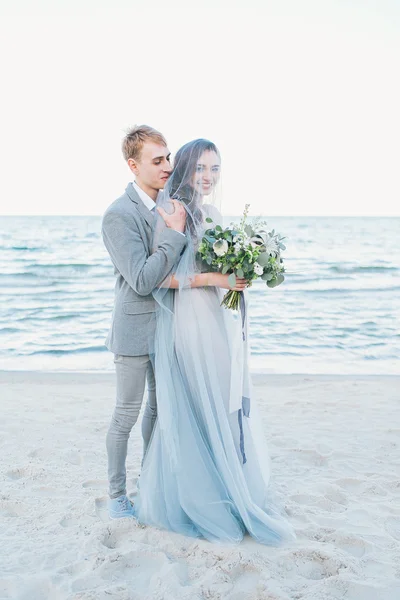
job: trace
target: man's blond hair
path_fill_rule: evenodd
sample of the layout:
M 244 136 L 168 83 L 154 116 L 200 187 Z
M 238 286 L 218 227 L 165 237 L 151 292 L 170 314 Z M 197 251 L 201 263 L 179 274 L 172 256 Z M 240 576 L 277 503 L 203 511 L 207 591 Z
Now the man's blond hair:
M 162 145 L 167 146 L 166 140 L 162 134 L 156 130 L 146 125 L 135 126 L 128 131 L 122 142 L 122 149 L 123 155 L 126 161 L 129 159 L 139 160 L 144 143 L 151 141 Z

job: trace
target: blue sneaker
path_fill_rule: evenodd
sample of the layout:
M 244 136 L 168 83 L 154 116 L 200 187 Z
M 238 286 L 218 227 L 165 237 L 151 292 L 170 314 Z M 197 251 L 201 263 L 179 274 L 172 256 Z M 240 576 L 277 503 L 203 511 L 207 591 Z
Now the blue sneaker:
M 122 495 L 113 499 L 109 499 L 108 504 L 109 511 L 109 515 L 111 519 L 115 519 L 129 517 L 134 517 L 134 509 L 132 503 L 126 495 Z

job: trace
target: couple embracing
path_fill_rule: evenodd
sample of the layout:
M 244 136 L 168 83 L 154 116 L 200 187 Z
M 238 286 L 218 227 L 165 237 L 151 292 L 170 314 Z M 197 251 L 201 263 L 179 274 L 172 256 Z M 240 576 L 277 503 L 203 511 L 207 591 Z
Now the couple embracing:
M 247 532 L 262 544 L 275 545 L 294 538 L 293 530 L 271 498 L 269 487 L 269 459 L 258 407 L 252 395 L 248 363 L 247 314 L 237 318 L 220 304 L 226 290 L 234 289 L 247 295 L 245 279 L 237 279 L 233 288 L 229 284 L 227 275 L 208 271 L 197 259 L 197 250 L 211 218 L 214 226 L 223 223 L 218 203 L 218 186 L 221 164 L 219 151 L 213 143 L 204 139 L 197 139 L 183 146 L 176 154 L 173 167 L 165 138 L 147 125 L 130 130 L 123 141 L 123 155 L 136 179 L 105 213 L 102 225 L 103 240 L 113 262 L 116 277 L 115 302 L 111 327 L 106 344 L 114 356 L 117 383 L 116 404 L 107 436 L 110 518 L 134 517 L 141 523 L 216 542 L 239 542 Z M 138 418 L 147 384 L 148 393 L 142 421 L 143 454 L 137 495 L 132 503 L 126 494 L 126 460 L 129 435 Z

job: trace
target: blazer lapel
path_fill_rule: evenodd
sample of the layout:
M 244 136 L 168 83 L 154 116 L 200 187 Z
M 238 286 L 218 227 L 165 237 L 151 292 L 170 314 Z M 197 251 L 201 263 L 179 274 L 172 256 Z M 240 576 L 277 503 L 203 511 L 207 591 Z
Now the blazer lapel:
M 139 212 L 150 228 L 153 228 L 154 222 L 154 216 L 152 213 L 144 204 L 131 183 L 126 187 L 126 192 L 131 201 L 134 202 Z

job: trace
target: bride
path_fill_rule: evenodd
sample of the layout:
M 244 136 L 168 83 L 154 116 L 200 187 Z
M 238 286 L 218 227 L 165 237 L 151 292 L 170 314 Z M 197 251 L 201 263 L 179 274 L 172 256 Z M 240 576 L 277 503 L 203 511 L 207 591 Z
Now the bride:
M 157 248 L 160 235 L 165 223 L 160 214 L 172 211 L 171 197 L 184 203 L 187 213 L 186 235 L 189 240 L 171 275 L 153 292 L 158 305 L 154 353 L 157 394 L 157 419 L 149 446 L 143 461 L 139 489 L 134 505 L 135 517 L 142 523 L 217 542 L 239 542 L 247 532 L 261 543 L 275 545 L 294 537 L 293 529 L 272 502 L 269 490 L 269 459 L 258 408 L 252 395 L 248 363 L 247 317 L 243 313 L 238 317 L 220 305 L 225 289 L 229 289 L 228 275 L 207 272 L 196 260 L 196 251 L 206 229 L 223 223 L 218 204 L 218 184 L 220 173 L 220 155 L 215 145 L 207 140 L 199 139 L 184 145 L 177 153 L 173 172 L 164 190 L 157 199 L 158 218 L 155 225 L 153 246 Z M 235 290 L 244 291 L 245 280 L 237 280 Z

